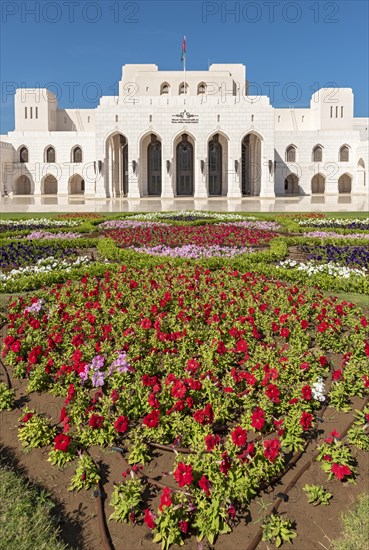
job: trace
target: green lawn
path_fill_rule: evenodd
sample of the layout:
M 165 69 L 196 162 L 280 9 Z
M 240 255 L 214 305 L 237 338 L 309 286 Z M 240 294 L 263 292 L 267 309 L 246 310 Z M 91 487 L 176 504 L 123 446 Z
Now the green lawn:
M 50 511 L 54 506 L 47 494 L 36 490 L 24 479 L 8 468 L 0 466 L 0 548 L 5 550 L 66 550 L 67 546 L 61 542 L 58 530 L 51 516 Z
M 369 547 L 369 494 L 362 494 L 359 498 L 353 510 L 346 513 L 342 517 L 343 532 L 339 539 L 332 542 L 332 550 L 367 550 Z

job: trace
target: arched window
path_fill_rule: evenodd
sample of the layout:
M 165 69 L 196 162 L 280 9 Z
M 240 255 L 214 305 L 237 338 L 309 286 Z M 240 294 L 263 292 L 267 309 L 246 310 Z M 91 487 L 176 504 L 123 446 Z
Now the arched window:
M 28 148 L 26 147 L 22 147 L 19 152 L 19 159 L 20 163 L 28 163 L 29 161 L 29 157 Z
M 75 163 L 81 163 L 82 161 L 82 151 L 81 147 L 77 146 L 72 150 L 72 162 Z
M 179 95 L 183 95 L 188 93 L 188 84 L 183 82 L 182 82 L 179 87 Z
M 202 95 L 206 93 L 206 84 L 202 82 L 198 86 L 197 93 L 198 95 Z
M 345 145 L 341 147 L 339 153 L 339 161 L 342 162 L 349 162 L 349 148 Z
M 290 145 L 290 146 L 286 148 L 286 155 L 285 153 L 286 162 L 296 162 L 296 148 L 294 145 Z
M 163 83 L 161 86 L 160 94 L 163 95 L 168 95 L 170 87 L 168 83 Z
M 313 162 L 322 162 L 323 153 L 323 149 L 322 146 L 318 145 L 313 148 L 312 158 Z
M 46 162 L 49 163 L 54 163 L 56 162 L 56 158 L 55 151 L 54 147 L 51 146 L 46 149 Z

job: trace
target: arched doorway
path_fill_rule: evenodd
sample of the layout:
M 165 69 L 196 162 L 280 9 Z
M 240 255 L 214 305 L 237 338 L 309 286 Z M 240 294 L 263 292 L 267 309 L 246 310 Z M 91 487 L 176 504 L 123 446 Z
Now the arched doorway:
M 193 146 L 188 139 L 188 134 L 183 134 L 176 148 L 176 194 L 179 196 L 183 195 L 188 196 L 193 195 L 194 189 L 193 152 Z
M 247 196 L 249 195 L 254 196 L 260 195 L 261 181 L 261 139 L 256 134 L 250 133 L 243 138 L 242 145 L 242 195 Z
M 338 180 L 338 193 L 340 194 L 344 193 L 347 194 L 351 193 L 352 185 L 352 177 L 348 174 L 342 174 Z
M 128 142 L 126 137 L 118 132 L 108 138 L 107 143 L 107 154 L 109 169 L 109 176 L 110 188 L 108 191 L 109 195 L 116 196 L 126 196 L 128 193 L 128 179 L 129 175 L 128 156 Z
M 85 182 L 83 178 L 78 174 L 74 174 L 69 180 L 69 186 L 68 190 L 69 194 L 75 194 L 79 195 L 84 194 L 85 188 Z
M 161 143 L 155 134 L 151 134 L 151 140 L 147 148 L 148 183 L 148 195 L 155 196 L 160 196 L 162 189 L 162 160 Z
M 219 134 L 215 134 L 211 140 L 208 145 L 208 190 L 209 196 L 215 196 L 222 195 L 222 146 L 219 140 Z
M 286 196 L 287 195 L 292 195 L 299 194 L 299 179 L 297 175 L 295 174 L 289 174 L 285 179 L 284 184 L 284 188 Z
M 52 175 L 47 175 L 43 178 L 42 183 L 42 194 L 48 195 L 57 194 L 58 188 L 58 184 L 56 178 Z
M 16 180 L 15 185 L 13 192 L 14 195 L 30 195 L 31 193 L 31 184 L 30 180 L 27 176 L 23 175 L 22 175 Z
M 315 175 L 314 175 L 311 181 L 311 193 L 314 194 L 323 194 L 325 191 L 325 177 L 321 174 L 317 174 Z

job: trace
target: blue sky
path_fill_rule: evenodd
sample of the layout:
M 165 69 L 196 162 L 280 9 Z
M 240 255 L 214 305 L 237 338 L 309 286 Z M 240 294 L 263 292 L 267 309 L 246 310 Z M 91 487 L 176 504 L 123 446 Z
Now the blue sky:
M 180 60 L 183 35 L 187 35 L 187 70 L 205 70 L 209 63 L 245 63 L 248 81 L 265 96 L 273 88 L 272 105 L 276 107 L 308 107 L 311 93 L 326 85 L 353 88 L 355 96 L 355 116 L 368 116 L 368 49 L 368 2 L 364 0 L 341 1 L 309 0 L 294 1 L 267 0 L 227 2 L 193 0 L 145 1 L 108 0 L 104 1 L 75 0 L 1 1 L 1 95 L 0 132 L 4 133 L 14 128 L 13 88 L 48 86 L 59 96 L 59 107 L 91 108 L 98 104 L 100 94 L 114 96 L 124 63 L 155 63 L 163 70 L 181 70 Z

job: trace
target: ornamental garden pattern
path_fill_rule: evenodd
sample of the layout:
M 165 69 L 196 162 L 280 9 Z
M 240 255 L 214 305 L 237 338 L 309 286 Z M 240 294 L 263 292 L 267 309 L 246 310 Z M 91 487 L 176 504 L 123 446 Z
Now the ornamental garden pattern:
M 340 484 L 358 484 L 363 474 L 358 454 L 369 451 L 369 366 L 368 308 L 355 304 L 369 292 L 369 219 L 329 218 L 323 215 L 278 215 L 274 217 L 185 212 L 181 213 L 116 216 L 107 220 L 93 216 L 56 216 L 46 219 L 2 220 L 0 226 L 1 292 L 10 295 L 3 310 L 4 330 L 0 387 L 0 415 L 18 420 L 18 449 L 46 451 L 45 468 L 61 468 L 70 475 L 67 489 L 83 492 L 103 487 L 104 469 L 95 452 L 111 453 L 121 466 L 120 478 L 113 479 L 106 496 L 105 508 L 111 531 L 124 538 L 121 525 L 142 526 L 164 549 L 196 540 L 221 548 L 224 541 L 243 527 L 250 533 L 246 549 L 265 542 L 278 545 L 300 539 L 301 522 L 277 512 L 283 494 L 291 490 L 283 481 L 291 467 L 308 457 L 321 469 L 322 486 L 305 485 L 305 506 L 333 504 Z M 282 483 L 279 497 L 257 525 L 246 518 L 262 492 L 278 483 Z M 53 415 L 42 409 L 42 395 L 55 404 Z M 325 416 L 326 409 L 334 412 L 340 420 L 331 427 Z

